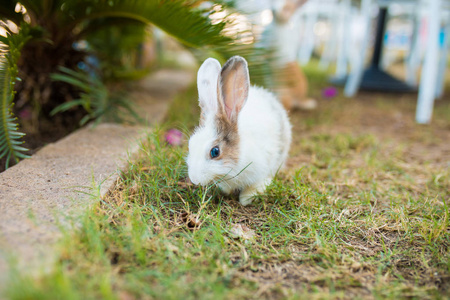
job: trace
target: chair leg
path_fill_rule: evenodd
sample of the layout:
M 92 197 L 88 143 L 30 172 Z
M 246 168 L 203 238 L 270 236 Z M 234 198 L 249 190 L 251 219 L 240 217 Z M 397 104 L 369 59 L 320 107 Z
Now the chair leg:
M 450 26 L 450 22 L 448 22 L 443 32 L 442 48 L 441 52 L 439 65 L 438 76 L 436 84 L 436 98 L 438 99 L 442 97 L 444 90 L 444 84 L 447 65 L 447 60 L 449 49 L 449 44 Z
M 336 70 L 335 75 L 337 78 L 346 76 L 348 67 L 348 48 L 350 40 L 349 35 L 350 30 L 349 27 L 349 23 L 347 19 L 350 17 L 350 0 L 343 0 L 339 5 L 339 21 L 337 30 L 339 43 L 338 42 L 337 53 Z
M 304 23 L 305 28 L 303 32 L 304 32 L 304 39 L 303 43 L 298 52 L 298 59 L 301 65 L 307 64 L 310 60 L 314 50 L 315 44 L 315 38 L 313 33 L 314 25 L 316 22 L 318 17 L 317 12 L 313 12 L 315 13 L 310 13 L 306 15 L 306 20 Z M 316 2 L 311 2 L 315 4 L 313 5 L 318 5 L 316 0 Z
M 406 62 L 406 81 L 409 85 L 413 86 L 417 86 L 417 76 L 418 66 L 420 63 L 420 31 L 421 25 L 422 23 L 420 19 L 420 14 L 414 12 L 412 17 L 413 27 L 413 36 L 412 34 L 411 44 Z
M 429 24 L 427 40 L 427 45 L 421 77 L 418 100 L 416 111 L 416 122 L 422 124 L 428 124 L 431 120 L 436 90 L 436 84 L 439 59 L 439 40 L 440 14 L 439 7 L 440 9 L 441 0 L 430 0 L 429 5 L 428 24 Z
M 344 95 L 347 97 L 353 97 L 358 91 L 360 85 L 364 70 L 365 63 L 365 59 L 369 42 L 370 30 L 370 25 L 371 19 L 370 14 L 371 0 L 363 0 L 361 9 L 364 17 L 364 26 L 367 33 L 361 44 L 360 54 L 358 58 L 354 60 L 354 64 L 352 68 L 351 72 L 348 77 L 344 90 Z

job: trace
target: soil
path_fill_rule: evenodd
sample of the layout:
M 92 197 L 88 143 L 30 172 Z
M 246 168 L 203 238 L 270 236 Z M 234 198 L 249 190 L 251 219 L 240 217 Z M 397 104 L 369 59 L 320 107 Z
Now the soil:
M 307 136 L 321 133 L 328 134 L 344 133 L 359 134 L 371 134 L 381 141 L 391 141 L 395 144 L 403 143 L 409 146 L 408 158 L 417 161 L 434 163 L 438 165 L 450 161 L 450 108 L 450 91 L 447 91 L 440 100 L 435 100 L 432 119 L 430 124 L 417 124 L 415 120 L 415 113 L 418 93 L 400 94 L 368 92 L 361 91 L 354 98 L 348 99 L 339 96 L 335 99 L 325 99 L 318 94 L 314 95 L 320 104 L 318 109 L 310 112 L 304 111 L 296 111 L 291 114 L 291 120 L 296 131 L 293 135 Z M 314 120 L 310 125 L 305 125 L 304 119 Z

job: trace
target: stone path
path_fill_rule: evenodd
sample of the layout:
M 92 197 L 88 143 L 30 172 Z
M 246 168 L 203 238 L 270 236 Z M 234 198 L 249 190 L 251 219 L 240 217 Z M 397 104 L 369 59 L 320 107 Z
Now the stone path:
M 47 270 L 56 257 L 53 246 L 61 235 L 60 224 L 70 224 L 70 220 L 83 212 L 92 201 L 89 195 L 82 192 L 95 193 L 91 188 L 96 185 L 100 185 L 100 194 L 105 194 L 117 177 L 117 171 L 125 167 L 127 158 L 137 152 L 139 140 L 144 137 L 149 127 L 120 125 L 104 123 L 94 127 L 83 128 L 55 143 L 48 145 L 33 156 L 0 174 L 0 291 L 4 288 L 8 278 L 8 261 L 14 256 L 19 270 L 32 274 Z M 164 118 L 169 104 L 174 95 L 189 85 L 194 80 L 193 73 L 186 71 L 173 71 L 163 70 L 153 74 L 139 83 L 134 94 L 139 106 L 139 110 L 150 123 L 160 122 Z

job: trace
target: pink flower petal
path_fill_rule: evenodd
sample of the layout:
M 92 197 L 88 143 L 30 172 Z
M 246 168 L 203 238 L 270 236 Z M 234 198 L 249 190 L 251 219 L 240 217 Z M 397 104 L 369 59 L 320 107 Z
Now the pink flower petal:
M 167 131 L 165 135 L 165 139 L 167 143 L 173 146 L 177 146 L 181 145 L 183 140 L 183 136 L 182 132 L 176 129 L 171 129 Z

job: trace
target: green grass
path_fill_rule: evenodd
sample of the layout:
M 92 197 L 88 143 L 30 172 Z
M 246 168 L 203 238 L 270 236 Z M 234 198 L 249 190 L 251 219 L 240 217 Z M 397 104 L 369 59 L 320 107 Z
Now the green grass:
M 450 120 L 438 117 L 436 124 L 427 129 L 406 120 L 406 128 L 390 130 L 377 120 L 367 125 L 369 114 L 384 113 L 391 128 L 395 123 L 395 109 L 400 105 L 406 114 L 412 110 L 407 99 L 397 105 L 387 98 L 385 105 L 363 103 L 339 98 L 321 101 L 321 109 L 312 113 L 295 112 L 290 115 L 294 126 L 294 139 L 287 169 L 279 174 L 263 195 L 259 196 L 250 207 L 240 207 L 236 196 L 224 196 L 214 187 L 203 188 L 192 186 L 187 180 L 187 171 L 184 159 L 187 149 L 186 143 L 181 147 L 168 146 L 163 140 L 164 130 L 155 130 L 141 146 L 141 155 L 130 163 L 113 190 L 96 204 L 81 221 L 76 232 L 68 232 L 61 244 L 61 256 L 53 271 L 32 280 L 21 274 L 9 286 L 8 297 L 12 299 L 199 299 L 281 298 L 296 299 L 382 299 L 386 298 L 443 299 L 450 296 L 450 223 L 449 219 L 450 177 L 449 166 L 439 162 L 448 147 L 439 152 L 436 142 L 444 139 Z M 176 99 L 169 113 L 168 124 L 189 132 L 197 121 L 196 95 L 194 86 Z

